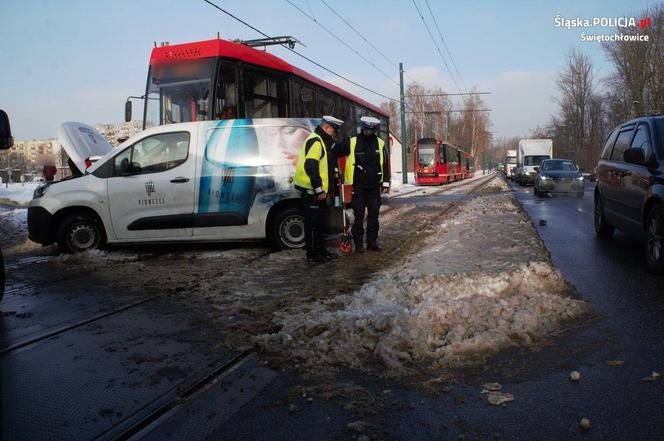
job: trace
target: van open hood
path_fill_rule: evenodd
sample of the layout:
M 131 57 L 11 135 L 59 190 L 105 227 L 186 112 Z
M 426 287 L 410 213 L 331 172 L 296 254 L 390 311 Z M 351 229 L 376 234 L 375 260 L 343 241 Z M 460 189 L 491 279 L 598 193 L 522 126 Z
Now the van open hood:
M 66 152 L 74 165 L 78 168 L 81 173 L 85 173 L 86 167 L 85 160 L 93 156 L 103 156 L 112 150 L 113 146 L 93 128 L 91 126 L 77 122 L 65 122 L 59 127 L 57 131 L 59 143 Z

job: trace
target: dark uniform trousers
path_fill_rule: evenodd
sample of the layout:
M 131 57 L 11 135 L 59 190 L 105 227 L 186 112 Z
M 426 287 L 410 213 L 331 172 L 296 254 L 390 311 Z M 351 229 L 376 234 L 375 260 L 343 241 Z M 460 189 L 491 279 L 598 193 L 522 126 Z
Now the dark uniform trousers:
M 316 200 L 316 195 L 309 194 L 303 192 L 302 198 L 304 206 L 305 223 L 304 227 L 305 233 L 305 248 L 307 256 L 311 256 L 315 253 L 325 250 L 325 237 L 326 221 L 328 217 L 328 206 L 326 200 L 320 201 Z
M 367 244 L 369 247 L 377 245 L 377 241 L 379 228 L 379 212 L 381 204 L 381 184 L 374 186 L 354 186 L 351 205 L 354 213 L 354 221 L 351 232 L 356 245 L 362 245 L 364 234 L 364 223 L 365 209 L 367 212 L 367 227 L 366 231 L 367 239 Z

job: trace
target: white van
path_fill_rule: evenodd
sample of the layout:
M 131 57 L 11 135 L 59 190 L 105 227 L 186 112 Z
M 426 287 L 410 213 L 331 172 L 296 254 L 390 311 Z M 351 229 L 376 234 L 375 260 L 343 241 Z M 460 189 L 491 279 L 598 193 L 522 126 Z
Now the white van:
M 514 174 L 515 169 L 517 165 L 517 150 L 507 150 L 507 154 L 505 160 L 505 174 L 507 178 L 513 180 Z
M 515 174 L 515 178 L 519 185 L 535 184 L 536 168 L 540 166 L 542 161 L 553 158 L 553 145 L 551 139 L 524 139 L 519 141 L 517 155 L 517 165 Z
M 39 186 L 28 208 L 29 239 L 44 245 L 56 242 L 64 252 L 76 252 L 98 247 L 106 243 L 231 241 L 268 238 L 280 249 L 302 247 L 305 241 L 300 198 L 291 181 L 299 151 L 305 139 L 318 123 L 315 119 L 281 119 L 207 121 L 167 125 L 145 130 L 114 148 L 92 128 L 84 124 L 71 122 L 63 124 L 58 133 L 61 144 L 69 156 L 74 177 Z M 90 158 L 102 156 L 92 164 Z

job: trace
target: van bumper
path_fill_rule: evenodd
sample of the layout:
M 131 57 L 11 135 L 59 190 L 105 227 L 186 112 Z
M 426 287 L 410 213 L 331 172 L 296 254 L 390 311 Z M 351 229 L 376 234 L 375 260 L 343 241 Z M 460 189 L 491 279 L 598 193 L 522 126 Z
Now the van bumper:
M 27 218 L 28 224 L 28 236 L 31 241 L 44 245 L 48 245 L 54 242 L 52 235 L 53 215 L 44 208 L 39 206 L 32 207 L 28 207 L 28 214 Z

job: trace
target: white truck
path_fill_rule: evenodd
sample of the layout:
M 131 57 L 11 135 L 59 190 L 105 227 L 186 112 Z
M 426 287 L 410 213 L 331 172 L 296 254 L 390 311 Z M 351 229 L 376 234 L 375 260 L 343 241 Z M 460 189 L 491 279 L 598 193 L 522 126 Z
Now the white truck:
M 60 143 L 69 155 L 73 176 L 58 182 L 44 184 L 36 189 L 28 210 L 29 239 L 44 245 L 56 242 L 64 252 L 76 252 L 112 243 L 184 241 L 231 241 L 269 238 L 278 248 L 300 248 L 304 242 L 304 227 L 300 196 L 292 181 L 299 150 L 305 139 L 317 125 L 317 119 L 274 119 L 206 121 L 166 125 L 147 129 L 114 148 L 93 128 L 81 123 L 64 123 L 58 132 Z
M 505 176 L 510 179 L 513 179 L 513 171 L 516 167 L 517 161 L 517 150 L 507 150 L 507 153 L 505 161 Z
M 517 156 L 516 174 L 514 178 L 520 186 L 530 184 L 534 184 L 536 173 L 535 167 L 539 167 L 543 160 L 553 158 L 553 147 L 551 139 L 525 139 L 519 141 Z

